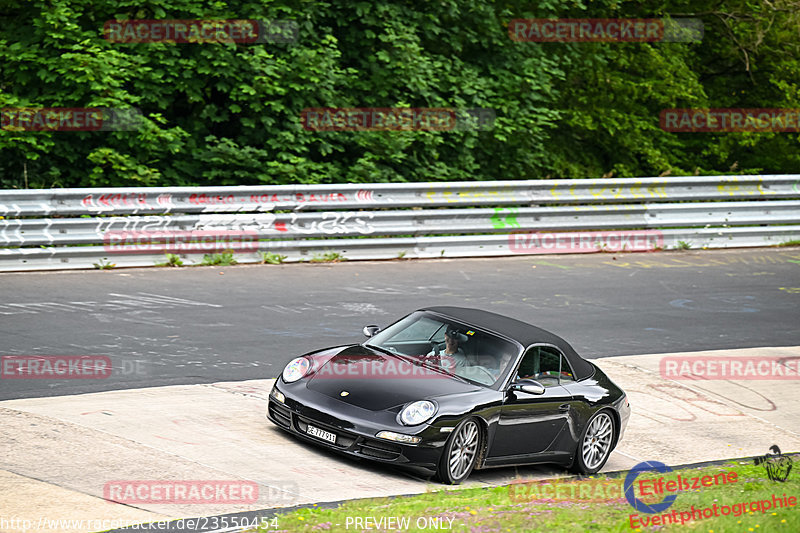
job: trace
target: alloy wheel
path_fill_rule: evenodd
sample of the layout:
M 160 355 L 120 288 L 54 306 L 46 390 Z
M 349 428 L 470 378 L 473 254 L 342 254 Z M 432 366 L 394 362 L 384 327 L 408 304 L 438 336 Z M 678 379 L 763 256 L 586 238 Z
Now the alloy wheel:
M 610 452 L 611 448 L 613 433 L 613 422 L 607 413 L 601 412 L 591 421 L 582 444 L 582 454 L 583 462 L 587 469 L 593 470 L 603 463 Z
M 474 421 L 469 420 L 461 427 L 455 436 L 448 460 L 449 470 L 453 479 L 460 480 L 472 467 L 476 457 L 479 439 L 479 430 L 477 425 Z

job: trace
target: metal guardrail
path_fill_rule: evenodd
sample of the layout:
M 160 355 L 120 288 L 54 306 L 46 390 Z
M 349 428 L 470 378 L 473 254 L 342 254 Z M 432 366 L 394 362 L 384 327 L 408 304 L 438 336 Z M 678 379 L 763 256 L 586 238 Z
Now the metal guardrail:
M 624 204 L 530 208 L 501 207 L 497 208 L 319 212 L 299 213 L 214 214 L 38 219 L 15 219 L 0 221 L 0 244 L 7 247 L 94 244 L 110 241 L 110 236 L 126 233 L 242 231 L 262 239 L 283 239 L 404 235 L 429 235 L 453 233 L 499 233 L 517 231 L 659 228 L 680 226 L 778 224 L 791 224 L 799 221 L 800 200 L 768 202 L 724 202 L 693 204 Z
M 308 186 L 0 190 L 0 271 L 81 268 L 110 263 L 120 266 L 149 266 L 166 261 L 165 252 L 178 253 L 187 265 L 201 262 L 205 254 L 232 249 L 238 262 L 260 262 L 264 251 L 287 256 L 286 261 L 308 260 L 327 252 L 349 259 L 449 257 L 667 249 L 677 247 L 730 247 L 771 245 L 800 239 L 800 175 L 579 180 L 544 180 L 440 183 L 312 185 Z
M 269 186 L 76 189 L 22 190 L 0 190 L 0 216 L 7 217 L 100 214 L 106 215 L 187 213 L 268 212 L 279 210 L 377 209 L 386 208 L 477 206 L 618 203 L 639 202 L 800 198 L 800 175 L 777 175 L 771 176 L 677 177 L 669 178 L 504 181 L 427 183 Z
M 258 253 L 237 245 L 235 257 L 240 264 L 261 262 L 260 252 L 275 252 L 287 256 L 286 262 L 308 261 L 323 253 L 336 253 L 349 260 L 368 260 L 428 258 L 483 257 L 564 253 L 587 253 L 622 250 L 597 248 L 593 239 L 590 247 L 575 246 L 569 250 L 555 244 L 558 238 L 570 233 L 545 233 L 539 240 L 539 246 L 514 245 L 514 235 L 481 235 L 356 239 L 273 241 L 262 243 Z M 129 267 L 146 267 L 165 262 L 165 254 L 143 251 L 135 253 L 126 252 L 112 253 L 102 246 L 85 246 L 81 247 L 27 248 L 12 253 L 0 248 L 0 269 L 8 271 L 94 268 L 95 264 L 107 263 Z M 681 243 L 690 244 L 692 248 L 726 248 L 768 246 L 800 239 L 800 225 L 723 228 L 669 229 L 643 237 L 655 238 L 655 243 L 645 250 L 681 248 Z M 595 232 L 577 233 L 579 245 L 585 237 L 595 238 Z M 203 254 L 187 254 L 188 258 L 197 257 L 194 261 L 184 259 L 188 265 L 198 263 Z

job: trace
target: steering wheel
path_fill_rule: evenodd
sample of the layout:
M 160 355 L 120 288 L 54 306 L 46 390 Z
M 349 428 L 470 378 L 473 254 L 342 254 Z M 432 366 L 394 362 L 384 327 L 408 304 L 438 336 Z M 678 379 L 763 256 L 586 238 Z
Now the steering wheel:
M 427 360 L 428 360 L 432 363 L 437 366 L 442 366 L 441 348 L 440 343 L 434 341 L 430 341 L 431 350 L 434 354 L 426 355 Z

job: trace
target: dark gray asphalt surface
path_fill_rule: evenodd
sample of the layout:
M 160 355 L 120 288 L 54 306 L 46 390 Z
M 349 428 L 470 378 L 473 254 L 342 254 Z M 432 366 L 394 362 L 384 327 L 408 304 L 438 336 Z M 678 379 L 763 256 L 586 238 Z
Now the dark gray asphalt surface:
M 364 340 L 359 330 L 367 323 L 385 325 L 416 308 L 432 305 L 458 305 L 482 308 L 528 321 L 561 335 L 586 357 L 754 347 L 800 345 L 800 248 L 745 250 L 515 257 L 511 258 L 310 264 L 0 274 L 0 355 L 106 355 L 114 365 L 113 374 L 103 379 L 0 379 L 0 399 L 47 396 L 129 388 L 274 377 L 292 357 L 312 349 Z

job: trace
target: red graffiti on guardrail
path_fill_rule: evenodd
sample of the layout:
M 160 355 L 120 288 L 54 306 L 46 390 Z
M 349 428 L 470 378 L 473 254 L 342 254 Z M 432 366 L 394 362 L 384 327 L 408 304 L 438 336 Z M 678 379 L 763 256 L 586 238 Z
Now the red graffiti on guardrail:
M 299 193 L 278 195 L 274 194 L 250 195 L 250 202 L 255 203 L 304 203 L 308 202 L 312 203 L 317 202 L 323 203 L 332 202 L 342 202 L 348 200 L 347 196 L 340 192 L 333 192 L 329 193 Z
M 330 192 L 312 192 L 251 194 L 247 196 L 239 196 L 231 194 L 219 194 L 193 193 L 183 198 L 190 206 L 196 206 L 270 204 L 292 204 L 348 202 L 349 198 L 345 193 L 338 191 Z M 116 208 L 158 209 L 163 208 L 173 208 L 180 202 L 181 198 L 171 193 L 160 194 L 155 198 L 149 197 L 147 193 L 120 193 L 88 194 L 81 199 L 81 205 L 85 208 L 91 210 L 112 210 Z M 372 191 L 361 190 L 357 192 L 356 201 L 361 202 L 369 202 L 372 198 Z
M 113 194 L 109 194 L 96 195 L 88 194 L 81 201 L 82 205 L 87 208 L 111 208 L 121 206 L 125 206 L 142 207 L 147 206 L 147 193 L 131 193 L 123 194 L 119 193 Z

